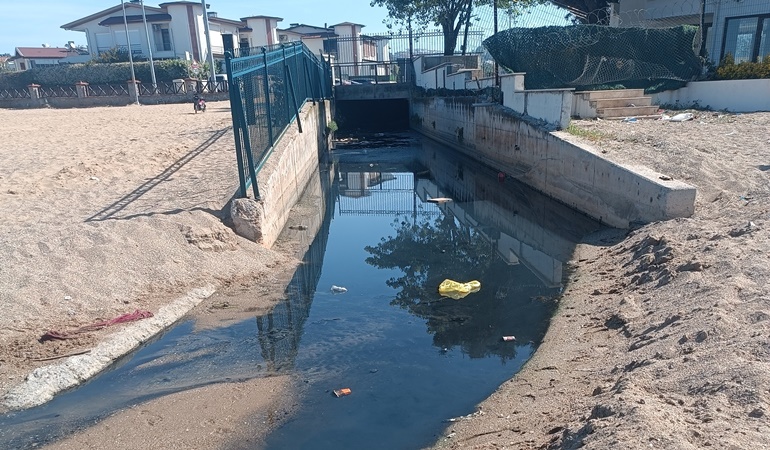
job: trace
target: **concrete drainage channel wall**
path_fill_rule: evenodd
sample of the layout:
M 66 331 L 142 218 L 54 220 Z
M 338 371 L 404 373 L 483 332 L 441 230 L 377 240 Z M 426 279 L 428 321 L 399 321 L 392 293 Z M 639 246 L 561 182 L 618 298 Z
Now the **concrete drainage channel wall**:
M 272 152 L 257 176 L 261 199 L 257 202 L 250 198 L 233 200 L 231 214 L 236 231 L 240 235 L 270 248 L 286 224 L 290 210 L 297 202 L 319 163 L 319 156 L 329 148 L 329 137 L 326 128 L 331 119 L 331 111 L 329 101 L 315 103 L 307 102 L 299 114 L 303 131 L 300 133 L 296 122 L 292 123 L 278 140 Z
M 591 147 L 569 141 L 569 135 L 564 132 L 549 132 L 533 121 L 497 104 L 478 104 L 475 97 L 412 98 L 410 116 L 411 126 L 423 134 L 460 151 L 525 183 L 549 196 L 610 226 L 627 229 L 634 222 L 644 223 L 690 216 L 694 213 L 696 191 L 694 187 L 643 167 L 627 167 L 604 159 Z

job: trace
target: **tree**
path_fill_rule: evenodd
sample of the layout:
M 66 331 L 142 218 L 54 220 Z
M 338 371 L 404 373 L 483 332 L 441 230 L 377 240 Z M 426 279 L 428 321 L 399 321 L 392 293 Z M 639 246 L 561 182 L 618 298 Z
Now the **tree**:
M 575 18 L 578 22 L 586 24 L 607 24 L 609 13 L 608 9 L 611 3 L 615 3 L 618 1 L 602 0 L 550 0 L 553 4 L 569 11 Z
M 379 6 L 387 8 L 389 20 L 388 26 L 398 25 L 405 26 L 411 31 L 413 26 L 421 27 L 432 24 L 440 27 L 444 36 L 443 55 L 453 55 L 457 44 L 459 34 L 463 27 L 467 29 L 470 25 L 476 6 L 491 5 L 493 0 L 371 0 L 371 6 Z M 498 8 L 506 12 L 513 14 L 524 8 L 541 3 L 546 0 L 496 0 Z

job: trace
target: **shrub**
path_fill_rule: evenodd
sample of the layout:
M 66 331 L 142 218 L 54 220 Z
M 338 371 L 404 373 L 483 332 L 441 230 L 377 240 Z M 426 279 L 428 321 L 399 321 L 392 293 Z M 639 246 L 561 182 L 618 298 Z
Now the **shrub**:
M 30 84 L 39 84 L 43 86 L 58 86 L 62 85 L 71 86 L 78 82 L 83 81 L 92 84 L 122 84 L 131 79 L 131 71 L 129 62 L 105 63 L 90 62 L 83 64 L 57 65 L 38 67 L 22 72 L 0 73 L 0 89 L 24 89 Z M 172 60 L 159 60 L 154 63 L 157 82 L 169 82 L 176 79 L 189 77 L 193 73 L 190 67 L 190 62 L 183 60 L 176 59 Z M 150 63 L 146 61 L 134 62 L 135 75 L 137 80 L 147 83 L 151 81 Z M 200 72 L 206 74 L 205 70 Z
M 716 69 L 716 78 L 726 80 L 753 79 L 770 78 L 770 55 L 764 57 L 763 61 L 757 62 L 743 62 L 736 64 L 733 55 L 728 53 Z

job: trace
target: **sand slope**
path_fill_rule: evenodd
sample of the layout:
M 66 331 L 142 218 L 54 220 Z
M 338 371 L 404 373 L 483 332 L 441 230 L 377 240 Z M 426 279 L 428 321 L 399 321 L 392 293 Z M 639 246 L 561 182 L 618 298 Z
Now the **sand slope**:
M 648 224 L 624 236 L 608 234 L 595 236 L 577 251 L 567 285 L 543 345 L 523 371 L 479 406 L 476 414 L 452 423 L 435 447 L 440 448 L 650 449 L 769 448 L 768 414 L 770 410 L 770 224 L 768 220 L 770 192 L 770 113 L 736 115 L 695 111 L 696 120 L 680 123 L 656 121 L 574 121 L 584 137 L 564 136 L 590 144 L 611 160 L 630 165 L 643 165 L 697 186 L 696 214 L 691 218 Z

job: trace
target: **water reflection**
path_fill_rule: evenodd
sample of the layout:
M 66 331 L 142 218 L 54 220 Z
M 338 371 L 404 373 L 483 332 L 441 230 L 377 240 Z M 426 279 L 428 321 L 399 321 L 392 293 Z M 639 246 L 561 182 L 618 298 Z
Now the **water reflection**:
M 530 356 L 546 329 L 550 312 L 549 298 L 557 294 L 565 264 L 582 235 L 599 227 L 595 223 L 510 180 L 498 181 L 497 173 L 429 143 L 402 135 L 385 147 L 336 152 L 334 162 L 318 171 L 305 192 L 307 204 L 318 205 L 316 214 L 305 218 L 302 231 L 284 230 L 306 240 L 307 251 L 286 290 L 287 301 L 276 306 L 270 313 L 219 329 L 197 330 L 192 322 L 184 322 L 91 382 L 37 409 L 0 417 L 0 448 L 26 448 L 56 438 L 121 408 L 162 395 L 213 383 L 291 372 L 303 381 L 300 413 L 270 437 L 267 448 L 411 448 L 429 444 L 443 426 L 441 420 L 465 414 L 513 374 Z M 444 278 L 481 281 L 483 289 L 460 300 L 441 298 L 436 289 Z M 349 386 L 354 393 L 343 399 L 332 398 L 329 391 Z M 334 283 L 348 288 L 344 295 L 335 295 L 328 289 Z M 454 201 L 438 205 L 427 201 L 434 197 L 451 197 Z M 502 335 L 516 335 L 518 342 L 502 342 Z

